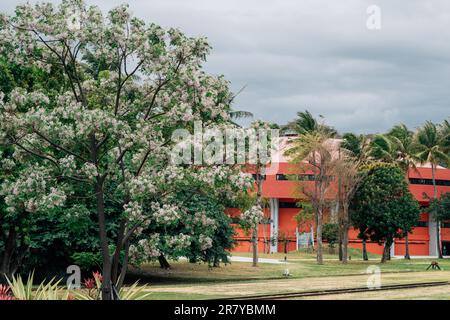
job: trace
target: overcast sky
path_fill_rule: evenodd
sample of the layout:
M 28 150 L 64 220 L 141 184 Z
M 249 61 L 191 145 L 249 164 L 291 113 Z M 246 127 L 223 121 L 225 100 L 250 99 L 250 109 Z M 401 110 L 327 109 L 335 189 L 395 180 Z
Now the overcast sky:
M 428 120 L 439 122 L 450 116 L 450 0 L 412 0 L 404 1 L 382 0 L 375 1 L 357 0 L 284 0 L 280 1 L 268 0 L 101 0 L 93 1 L 87 0 L 87 4 L 95 4 L 106 10 L 125 2 L 129 3 L 131 9 L 135 14 L 149 22 L 154 22 L 166 27 L 178 27 L 190 36 L 207 36 L 213 49 L 205 68 L 213 74 L 224 74 L 236 92 L 245 85 L 245 90 L 236 98 L 235 109 L 252 111 L 256 118 L 283 124 L 295 117 L 297 111 L 308 109 L 315 115 L 323 115 L 328 123 L 342 132 L 351 131 L 369 133 L 382 132 L 401 121 L 413 128 Z M 369 16 L 366 11 L 371 4 L 378 5 L 381 10 L 381 30 L 369 30 L 365 24 Z M 20 1 L 1 0 L 0 10 L 11 12 Z

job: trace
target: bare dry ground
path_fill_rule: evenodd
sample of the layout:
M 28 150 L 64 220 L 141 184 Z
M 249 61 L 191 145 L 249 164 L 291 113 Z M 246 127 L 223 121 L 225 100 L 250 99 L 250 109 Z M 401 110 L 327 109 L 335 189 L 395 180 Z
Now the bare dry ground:
M 408 289 L 403 289 L 387 291 L 376 291 L 346 294 L 340 294 L 323 296 L 299 298 L 293 298 L 296 300 L 301 300 L 305 299 L 310 300 L 312 299 L 317 300 L 450 300 L 450 285 L 443 286 Z
M 236 283 L 214 283 L 204 284 L 152 286 L 149 290 L 154 293 L 152 299 L 157 299 L 160 294 L 171 294 L 172 298 L 182 297 L 188 295 L 198 298 L 202 296 L 214 298 L 225 298 L 252 295 L 281 293 L 311 291 L 317 290 L 362 287 L 367 287 L 368 275 L 354 275 L 352 276 L 337 276 L 317 277 L 298 279 L 272 280 L 242 282 Z M 446 297 L 450 297 L 450 286 L 439 287 L 405 290 L 399 290 L 375 292 L 333 295 L 319 298 L 324 299 L 359 299 L 361 298 L 386 299 L 414 297 L 426 298 L 425 293 L 433 296 Z M 428 272 L 392 273 L 386 273 L 381 275 L 381 285 L 401 284 L 438 281 L 450 281 L 450 271 L 427 271 Z

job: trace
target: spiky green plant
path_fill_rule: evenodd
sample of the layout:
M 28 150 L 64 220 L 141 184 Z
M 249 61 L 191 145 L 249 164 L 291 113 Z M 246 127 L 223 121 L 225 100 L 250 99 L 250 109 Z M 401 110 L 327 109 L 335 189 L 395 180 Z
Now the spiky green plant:
M 149 292 L 145 292 L 149 287 L 145 285 L 139 286 L 138 280 L 134 284 L 129 287 L 122 287 L 118 294 L 120 300 L 144 300 L 152 294 Z M 78 300 L 96 300 L 96 297 L 100 298 L 100 295 L 91 295 L 88 291 L 84 290 L 78 290 L 74 292 L 74 297 Z M 101 290 L 98 287 L 97 290 Z
M 145 285 L 139 286 L 138 282 L 137 280 L 134 284 L 127 288 L 122 287 L 119 292 L 120 301 L 121 300 L 144 300 L 152 294 L 149 292 L 144 292 L 149 288 Z
M 54 278 L 47 282 L 44 281 L 40 283 L 36 289 L 33 289 L 34 272 L 30 272 L 25 283 L 20 275 L 12 276 L 11 279 L 7 278 L 7 281 L 11 289 L 11 291 L 14 297 L 19 300 L 68 300 L 70 295 L 70 291 L 60 286 L 62 279 L 56 281 L 56 279 Z

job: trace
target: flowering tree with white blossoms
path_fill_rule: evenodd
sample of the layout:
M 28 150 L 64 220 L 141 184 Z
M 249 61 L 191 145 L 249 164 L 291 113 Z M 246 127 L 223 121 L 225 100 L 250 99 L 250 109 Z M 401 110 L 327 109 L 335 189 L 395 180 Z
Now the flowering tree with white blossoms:
M 188 257 L 191 262 L 200 260 L 217 266 L 220 261 L 227 262 L 227 250 L 231 249 L 233 242 L 232 238 L 233 232 L 230 219 L 224 212 L 229 203 L 241 194 L 253 187 L 253 180 L 251 176 L 242 172 L 236 173 L 234 169 L 226 166 L 215 166 L 206 168 L 202 167 L 196 169 L 177 167 L 173 169 L 175 176 L 164 184 L 168 188 L 176 190 L 153 202 L 147 201 L 148 194 L 140 193 L 142 201 L 136 203 L 139 208 L 134 211 L 143 212 L 149 208 L 154 214 L 140 217 L 146 220 L 145 227 L 138 237 L 139 240 L 131 245 L 130 252 L 131 262 L 135 265 L 157 258 L 163 268 L 170 267 L 164 256 L 176 259 L 182 256 Z
M 31 64 L 49 72 L 52 68 L 60 68 L 64 76 L 63 89 L 55 95 L 48 96 L 42 92 L 17 89 L 10 99 L 0 99 L 0 112 L 1 140 L 15 147 L 17 159 L 33 156 L 40 163 L 27 178 L 34 181 L 17 182 L 11 189 L 18 197 L 11 196 L 10 203 L 14 203 L 30 188 L 38 188 L 43 175 L 47 175 L 46 194 L 23 203 L 31 210 L 41 205 L 59 206 L 70 193 L 70 186 L 84 189 L 97 215 L 103 267 L 102 299 L 115 299 L 117 295 L 114 285 L 125 275 L 130 239 L 142 230 L 144 222 L 153 221 L 169 225 L 173 220 L 182 219 L 183 211 L 178 207 L 158 202 L 172 192 L 169 181 L 174 178 L 174 168 L 169 165 L 170 135 L 175 128 L 189 127 L 192 120 L 199 120 L 206 124 L 228 122 L 232 97 L 226 80 L 209 75 L 202 70 L 202 63 L 211 48 L 204 38 L 189 38 L 176 29 L 165 30 L 154 24 L 148 24 L 132 16 L 126 6 L 121 6 L 110 11 L 106 16 L 95 6 L 88 7 L 80 0 L 65 0 L 57 7 L 49 3 L 18 5 L 14 16 L 0 16 L 0 51 L 17 64 Z M 114 208 L 120 208 L 120 224 L 112 243 L 107 225 L 110 205 Z M 184 243 L 180 235 L 170 242 L 175 246 Z M 148 247 L 158 237 L 155 233 L 148 240 Z

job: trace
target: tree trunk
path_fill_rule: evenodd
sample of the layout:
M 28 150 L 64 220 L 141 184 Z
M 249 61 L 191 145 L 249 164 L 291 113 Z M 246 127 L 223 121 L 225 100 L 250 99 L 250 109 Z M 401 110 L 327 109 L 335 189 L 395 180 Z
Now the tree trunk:
M 109 252 L 108 241 L 107 236 L 105 215 L 104 204 L 104 199 L 103 180 L 98 176 L 95 186 L 95 190 L 97 203 L 97 209 L 100 241 L 103 265 L 102 270 L 102 300 L 109 300 L 113 299 L 111 281 L 111 258 Z
M 117 280 L 116 288 L 119 292 L 123 285 L 127 270 L 128 265 L 129 253 L 130 242 L 128 241 L 126 241 L 124 248 L 124 257 L 122 262 L 122 266 L 118 281 Z
M 319 265 L 323 264 L 323 249 L 322 238 L 322 234 L 323 214 L 322 209 L 321 207 L 318 211 L 317 220 L 316 232 L 317 248 L 317 262 Z
M 409 247 L 409 238 L 408 233 L 405 237 L 405 259 L 406 259 L 410 260 Z
M 364 238 L 362 241 L 362 249 L 363 259 L 364 261 L 368 261 L 368 257 L 367 250 L 366 241 Z
M 116 249 L 114 253 L 112 267 L 112 283 L 117 284 L 119 273 L 120 254 L 122 250 L 122 243 L 125 235 L 125 231 L 126 223 L 125 219 L 122 219 L 120 224 L 117 241 L 116 242 Z
M 381 263 L 385 263 L 386 261 L 390 259 L 390 251 L 392 244 L 392 240 L 386 240 L 385 243 L 384 250 L 383 248 L 383 253 L 381 261 Z
M 346 204 L 343 204 L 343 221 L 342 246 L 342 263 L 345 264 L 348 262 L 348 244 L 349 240 L 348 238 L 349 220 L 348 207 L 348 203 L 344 203 Z
M 439 219 L 435 210 L 434 211 L 433 213 L 436 224 L 436 239 L 438 258 L 442 260 L 443 257 L 441 249 L 440 236 L 440 223 Z M 433 192 L 433 198 L 437 200 L 437 188 L 436 184 L 435 175 L 436 166 L 432 163 L 431 166 L 432 172 Z
M 346 229 L 343 236 L 342 254 L 342 263 L 345 264 L 348 262 L 348 232 Z
M 215 254 L 213 261 L 213 267 L 218 268 L 220 265 L 220 261 L 218 256 L 216 255 Z
M 339 261 L 343 261 L 343 248 L 344 232 L 344 228 L 343 215 L 342 211 L 339 215 L 338 222 L 338 251 Z
M 0 268 L 0 274 L 3 274 L 9 278 L 11 278 L 13 272 L 11 272 L 11 263 L 15 249 L 16 249 L 17 241 L 17 233 L 16 228 L 14 224 L 11 224 L 9 230 L 7 240 L 5 246 L 4 252 L 1 263 Z
M 256 267 L 258 263 L 258 231 L 259 223 L 253 228 L 252 237 L 252 267 Z M 259 164 L 258 164 L 256 176 L 257 184 L 256 204 L 262 209 L 263 208 L 262 203 L 262 174 L 264 174 L 265 173 L 263 168 L 261 168 Z
M 255 267 L 257 266 L 258 260 L 258 238 L 257 240 L 258 234 L 258 229 L 257 225 L 253 230 L 252 235 L 252 258 L 253 258 L 252 262 L 252 266 Z
M 158 258 L 159 264 L 160 262 L 160 267 L 163 269 L 170 269 L 171 267 L 171 266 L 167 260 L 164 255 L 160 255 Z
M 336 211 L 337 209 L 338 223 L 338 249 L 339 261 L 343 261 L 343 239 L 344 235 L 343 216 L 344 215 L 342 205 L 342 175 L 338 173 L 338 183 L 337 202 L 337 206 Z M 340 161 L 341 158 L 341 149 L 339 146 L 338 153 L 338 157 Z

